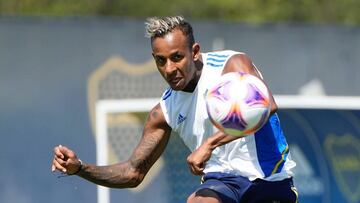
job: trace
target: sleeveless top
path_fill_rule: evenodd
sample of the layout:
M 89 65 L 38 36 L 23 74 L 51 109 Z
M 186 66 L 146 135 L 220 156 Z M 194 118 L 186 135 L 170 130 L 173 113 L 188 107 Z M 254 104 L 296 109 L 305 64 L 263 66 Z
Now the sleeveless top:
M 270 117 L 265 125 L 260 130 L 253 134 L 235 140 L 224 145 L 220 146 L 213 150 L 211 157 L 206 163 L 204 173 L 213 172 L 220 172 L 243 176 L 250 180 L 254 180 L 258 178 L 273 181 L 282 180 L 293 175 L 291 170 L 296 164 L 291 159 L 288 145 L 281 127 L 279 118 L 276 113 Z M 205 95 L 208 87 L 221 76 L 224 67 L 228 59 L 235 54 L 242 54 L 244 53 L 228 50 L 215 52 L 202 53 L 203 64 L 204 64 L 201 75 L 196 88 L 193 92 L 174 91 L 169 87 L 163 94 L 160 103 L 166 121 L 173 131 L 177 132 L 184 142 L 187 147 L 192 151 L 198 148 L 208 137 L 213 135 L 217 130 L 210 121 L 206 110 Z

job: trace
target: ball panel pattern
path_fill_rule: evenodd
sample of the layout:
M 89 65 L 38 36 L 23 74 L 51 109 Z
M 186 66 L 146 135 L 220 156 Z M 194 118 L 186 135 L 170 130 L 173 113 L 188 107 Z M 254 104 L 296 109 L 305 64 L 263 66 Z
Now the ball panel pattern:
M 206 95 L 206 106 L 209 117 L 212 123 L 220 130 L 228 134 L 237 136 L 249 134 L 253 133 L 259 129 L 267 120 L 269 115 L 270 109 L 269 91 L 263 81 L 256 77 L 247 73 L 231 72 L 221 76 L 219 80 L 213 87 L 209 89 Z

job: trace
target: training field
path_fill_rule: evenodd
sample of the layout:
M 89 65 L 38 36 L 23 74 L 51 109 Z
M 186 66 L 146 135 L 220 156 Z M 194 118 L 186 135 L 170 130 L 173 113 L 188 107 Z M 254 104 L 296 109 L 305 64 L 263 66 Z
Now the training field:
M 73 148 L 84 162 L 103 164 L 126 160 L 140 138 L 146 112 L 160 97 L 166 85 L 157 71 L 152 58 L 148 39 L 144 37 L 144 22 L 139 19 L 82 17 L 57 18 L 1 16 L 0 22 L 0 132 L 2 140 L 0 144 L 0 202 L 34 203 L 43 202 L 61 203 L 66 202 L 85 202 L 94 203 L 117 202 L 136 203 L 143 202 L 166 203 L 172 202 L 177 203 L 184 202 L 186 198 L 200 182 L 199 178 L 191 175 L 186 164 L 186 158 L 189 153 L 177 135 L 173 135 L 166 150 L 140 188 L 128 190 L 99 190 L 97 186 L 77 177 L 58 178 L 58 173 L 51 173 L 50 168 L 53 147 L 60 144 Z M 360 85 L 359 28 L 338 26 L 314 26 L 298 24 L 254 25 L 204 21 L 196 21 L 192 24 L 196 29 L 195 36 L 203 52 L 220 49 L 231 49 L 246 52 L 260 69 L 279 103 L 279 114 L 292 156 L 298 163 L 295 172 L 295 184 L 299 190 L 300 202 L 311 203 L 360 203 L 360 126 Z

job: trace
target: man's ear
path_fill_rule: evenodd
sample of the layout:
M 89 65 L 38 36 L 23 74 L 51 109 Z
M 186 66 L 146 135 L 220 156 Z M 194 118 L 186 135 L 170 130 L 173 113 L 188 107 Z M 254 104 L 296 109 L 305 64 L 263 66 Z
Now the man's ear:
M 199 60 L 200 54 L 200 47 L 199 43 L 194 43 L 192 47 L 193 55 L 193 57 L 195 61 Z

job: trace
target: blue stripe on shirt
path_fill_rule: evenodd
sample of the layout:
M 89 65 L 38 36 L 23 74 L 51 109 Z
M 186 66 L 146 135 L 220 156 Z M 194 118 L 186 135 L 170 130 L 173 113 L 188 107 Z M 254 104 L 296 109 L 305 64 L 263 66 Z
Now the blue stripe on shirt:
M 214 67 L 222 67 L 223 65 L 223 63 L 219 64 L 218 64 L 207 62 L 207 65 Z
M 222 62 L 225 62 L 226 59 L 221 59 L 211 58 L 207 58 L 207 61 Z
M 287 143 L 286 142 L 285 137 L 280 125 L 278 116 L 275 114 L 270 117 L 268 121 L 260 130 L 255 133 L 255 137 L 256 149 L 260 166 L 266 178 L 267 177 L 282 170 L 284 164 L 286 159 L 289 152 Z
M 173 90 L 169 87 L 164 94 L 162 98 L 164 100 L 165 100 L 169 97 L 171 96 L 172 91 Z
M 229 56 L 228 54 L 217 54 L 209 53 L 208 56 L 218 57 L 221 58 L 225 58 Z

